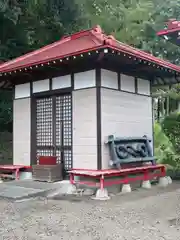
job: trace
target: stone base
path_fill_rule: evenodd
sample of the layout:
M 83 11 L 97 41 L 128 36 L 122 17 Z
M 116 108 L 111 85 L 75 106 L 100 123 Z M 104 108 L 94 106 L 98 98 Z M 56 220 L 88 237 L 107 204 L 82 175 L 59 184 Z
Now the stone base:
M 160 177 L 159 180 L 159 185 L 160 187 L 164 187 L 168 186 L 169 183 L 167 177 Z
M 95 197 L 92 197 L 93 200 L 109 200 L 110 198 L 108 194 L 108 193 L 107 189 L 98 189 L 96 193 Z
M 168 184 L 172 184 L 172 180 L 170 176 L 165 177 L 167 178 L 168 182 Z
M 148 180 L 146 180 L 142 182 L 142 188 L 147 189 L 151 189 L 151 182 Z
M 131 192 L 131 188 L 130 184 L 123 184 L 122 187 L 121 192 L 124 193 L 130 193 Z

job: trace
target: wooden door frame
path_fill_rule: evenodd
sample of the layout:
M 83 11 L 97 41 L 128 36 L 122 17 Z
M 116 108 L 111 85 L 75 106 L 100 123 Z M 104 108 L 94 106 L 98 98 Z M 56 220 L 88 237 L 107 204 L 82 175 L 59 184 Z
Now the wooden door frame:
M 72 166 L 73 164 L 73 126 L 72 128 L 73 120 L 73 109 L 72 92 L 73 88 L 71 87 L 72 88 L 60 89 L 56 90 L 52 90 L 45 92 L 35 93 L 31 95 L 31 141 L 30 145 L 31 151 L 31 156 L 30 162 L 31 166 L 36 164 L 37 163 L 36 158 L 37 145 L 36 136 L 36 102 L 38 98 L 53 97 L 69 94 L 71 95 L 71 134 L 72 142 L 71 140 L 72 162 Z

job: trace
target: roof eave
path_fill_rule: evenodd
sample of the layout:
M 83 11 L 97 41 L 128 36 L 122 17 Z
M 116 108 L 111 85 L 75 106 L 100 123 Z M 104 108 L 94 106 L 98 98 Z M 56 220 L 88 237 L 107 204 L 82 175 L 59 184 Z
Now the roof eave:
M 62 62 L 64 60 L 69 60 L 69 58 L 75 58 L 82 55 L 93 51 L 97 51 L 103 49 L 104 49 L 104 45 L 101 46 L 93 48 L 91 48 L 81 51 L 76 52 L 73 54 L 69 54 L 58 57 L 52 58 L 46 59 L 48 60 L 43 60 L 35 62 L 32 64 L 25 64 L 20 66 L 22 67 L 17 67 L 9 69 L 1 70 L 0 68 L 0 75 L 6 73 L 14 72 L 18 71 L 22 71 L 20 70 L 27 68 L 31 69 L 39 67 L 39 66 L 50 65 L 50 63 L 56 63 L 56 61 L 58 61 Z
M 169 62 L 162 60 L 158 58 L 154 57 L 150 59 L 150 56 L 147 56 L 145 52 L 145 56 L 137 56 L 134 52 L 134 54 L 124 50 L 119 50 L 118 48 L 110 46 L 107 46 L 114 50 L 120 52 L 121 52 L 130 56 L 130 58 L 132 57 L 141 59 L 143 61 L 148 62 L 152 64 L 154 64 L 154 68 L 156 66 L 159 68 L 166 68 L 166 70 L 170 72 L 174 71 L 180 74 L 180 67 L 176 66 L 177 65 L 172 64 Z
M 90 56 L 95 53 L 100 55 L 100 53 L 107 54 L 109 53 L 126 57 L 133 60 L 133 61 L 137 61 L 137 60 L 141 63 L 146 64 L 147 67 L 155 68 L 155 72 L 157 70 L 161 72 L 165 75 L 171 76 L 170 78 L 165 81 L 159 81 L 154 83 L 153 85 L 169 85 L 174 84 L 180 82 L 180 79 L 178 79 L 174 78 L 180 76 L 180 68 L 179 68 L 172 64 L 168 63 L 169 66 L 167 66 L 167 63 L 160 59 L 154 58 L 156 62 L 151 58 L 150 60 L 151 55 L 148 59 L 146 52 L 143 58 L 142 53 L 144 52 L 141 52 L 141 56 L 138 56 L 133 53 L 128 52 L 124 50 L 114 47 L 110 45 L 104 45 L 99 47 L 84 50 L 84 51 L 77 52 L 73 55 L 66 55 L 58 59 L 51 59 L 51 61 L 46 61 L 37 63 L 32 66 L 32 65 L 28 68 L 26 65 L 24 68 L 12 70 L 11 72 L 6 72 L 0 73 L 1 77 L 2 81 L 3 80 L 3 76 L 7 78 L 9 76 L 15 76 L 16 74 L 20 74 L 24 72 L 28 72 L 29 68 L 32 71 L 39 68 L 39 67 L 52 66 L 56 66 L 56 64 L 65 63 L 75 60 L 79 58 L 86 57 Z M 157 63 L 157 60 L 161 62 Z M 166 63 L 166 65 L 162 65 L 164 64 L 164 62 Z

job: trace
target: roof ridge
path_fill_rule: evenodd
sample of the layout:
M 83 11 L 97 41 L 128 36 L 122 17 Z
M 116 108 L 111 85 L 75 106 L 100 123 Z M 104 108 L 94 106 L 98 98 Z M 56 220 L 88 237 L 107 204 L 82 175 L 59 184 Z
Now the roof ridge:
M 73 40 L 74 39 L 76 39 L 82 36 L 86 35 L 86 33 L 87 33 L 93 28 L 90 29 L 82 30 L 78 32 L 76 32 L 72 34 L 63 36 L 61 39 L 61 40 L 65 39 L 69 37 Z

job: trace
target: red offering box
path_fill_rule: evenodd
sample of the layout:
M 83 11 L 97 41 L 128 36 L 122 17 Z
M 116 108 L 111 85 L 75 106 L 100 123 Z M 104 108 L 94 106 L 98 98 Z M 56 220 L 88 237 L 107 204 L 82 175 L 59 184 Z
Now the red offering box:
M 39 159 L 39 165 L 56 165 L 57 159 L 57 157 L 55 156 L 40 156 Z

